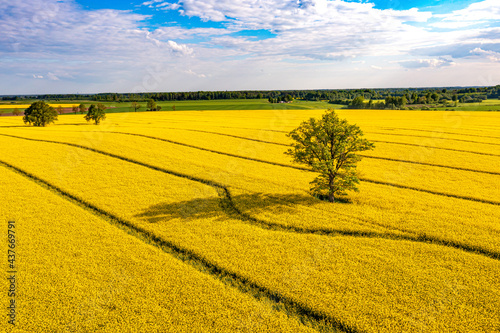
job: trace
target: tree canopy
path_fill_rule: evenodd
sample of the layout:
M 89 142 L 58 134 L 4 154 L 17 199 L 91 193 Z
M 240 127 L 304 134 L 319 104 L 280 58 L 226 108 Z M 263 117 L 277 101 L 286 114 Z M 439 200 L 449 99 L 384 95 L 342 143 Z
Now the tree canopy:
M 312 182 L 311 192 L 317 197 L 326 198 L 331 202 L 335 202 L 335 196 L 345 196 L 347 190 L 359 191 L 356 185 L 359 181 L 356 171 L 356 164 L 361 158 L 356 152 L 374 149 L 374 144 L 363 138 L 363 134 L 360 128 L 356 125 L 349 124 L 346 119 L 340 119 L 333 109 L 328 109 L 321 119 L 310 118 L 288 134 L 293 141 L 290 149 L 284 153 L 293 157 L 294 162 L 310 166 L 313 171 L 321 173 Z
M 105 112 L 106 108 L 103 104 L 99 103 L 97 105 L 91 104 L 86 115 L 85 114 L 84 118 L 87 122 L 92 121 L 94 121 L 97 126 L 101 121 L 102 120 L 106 119 L 106 117 Z
M 52 107 L 46 103 L 42 101 L 38 101 L 33 103 L 24 111 L 24 115 L 23 119 L 24 123 L 28 123 L 37 126 L 45 126 L 56 121 L 58 116 L 56 110 Z
M 153 99 L 149 99 L 147 103 L 147 110 L 150 111 L 160 111 L 161 109 L 161 107 L 157 105 L 156 101 Z
M 82 102 L 78 107 L 81 114 L 82 114 L 86 111 L 86 107 Z

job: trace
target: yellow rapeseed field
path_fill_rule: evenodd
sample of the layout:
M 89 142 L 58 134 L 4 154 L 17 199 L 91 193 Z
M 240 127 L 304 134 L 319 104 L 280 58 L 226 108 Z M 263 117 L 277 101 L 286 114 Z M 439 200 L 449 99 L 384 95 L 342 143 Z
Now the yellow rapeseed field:
M 0 104 L 0 109 L 25 109 L 29 107 L 31 105 L 27 104 Z M 72 107 L 75 105 L 79 105 L 78 104 L 74 104 L 56 103 L 48 103 L 50 106 L 55 107 L 71 108 Z
M 15 221 L 18 244 L 17 321 L 15 326 L 2 322 L 3 332 L 213 332 L 257 331 L 278 332 L 314 332 L 276 311 L 269 306 L 237 291 L 152 246 L 121 230 L 88 211 L 2 165 L 0 165 L 0 190 L 3 200 L 0 218 L 4 221 Z M 2 251 L 7 245 L 6 233 L 2 233 Z M 7 291 L 7 279 L 3 278 L 0 287 Z
M 309 183 L 316 175 L 293 164 L 282 154 L 289 142 L 285 134 L 309 117 L 321 115 L 324 110 L 310 111 L 265 111 L 154 112 L 110 115 L 101 126 L 87 125 L 79 116 L 65 115 L 55 125 L 44 128 L 33 128 L 0 119 L 0 161 L 26 174 L 9 173 L 8 179 L 33 178 L 52 191 L 63 207 L 82 206 L 108 217 L 92 217 L 112 232 L 124 234 L 115 224 L 122 224 L 138 231 L 135 247 L 148 240 L 168 252 L 159 252 L 163 261 L 178 262 L 168 256 L 187 256 L 189 260 L 178 264 L 201 278 L 242 297 L 264 310 L 277 301 L 262 327 L 269 328 L 277 325 L 287 332 L 299 319 L 314 329 L 369 332 L 432 331 L 490 332 L 500 329 L 500 199 L 498 194 L 500 171 L 500 116 L 496 113 L 468 112 L 339 111 L 340 115 L 359 125 L 378 147 L 358 165 L 362 180 L 359 193 L 349 194 L 350 202 L 329 204 L 308 195 Z M 123 264 L 132 246 L 124 240 L 112 238 L 117 243 L 114 265 Z M 76 223 L 77 217 L 68 216 L 66 208 L 51 210 L 62 221 L 59 230 Z M 210 331 L 206 318 L 198 318 L 192 327 Z M 203 282 L 193 282 L 193 291 L 183 302 L 197 299 L 195 287 Z M 25 179 L 26 187 L 34 191 L 41 185 Z M 227 315 L 221 318 L 229 330 L 234 329 Z M 42 254 L 35 251 L 29 259 L 36 263 Z M 144 306 L 156 308 L 159 296 Z M 13 205 L 12 211 L 22 215 L 24 208 Z M 133 291 L 126 290 L 119 297 L 134 297 Z M 259 310 L 250 309 L 245 313 L 260 317 Z M 233 309 L 232 300 L 220 305 Z M 233 280 L 226 287 L 218 281 Z

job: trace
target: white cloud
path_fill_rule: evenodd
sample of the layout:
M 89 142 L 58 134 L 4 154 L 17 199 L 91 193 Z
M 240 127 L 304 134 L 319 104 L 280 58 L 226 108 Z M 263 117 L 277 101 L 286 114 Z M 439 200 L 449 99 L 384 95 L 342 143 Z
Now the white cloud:
M 339 61 L 365 55 L 381 55 L 405 53 L 410 46 L 405 44 L 408 39 L 416 42 L 428 40 L 425 31 L 405 24 L 406 21 L 426 21 L 432 14 L 428 12 L 421 12 L 415 8 L 404 11 L 374 9 L 373 4 L 352 2 L 321 0 L 284 1 L 264 0 L 257 2 L 250 0 L 182 0 L 177 3 L 179 12 L 183 15 L 200 17 L 202 20 L 223 21 L 226 29 L 199 29 L 161 28 L 155 32 L 156 38 L 187 39 L 194 36 L 205 38 L 204 46 L 226 49 L 256 56 L 275 57 L 275 59 L 290 58 L 300 61 L 305 59 L 327 61 Z M 227 34 L 244 30 L 261 30 L 275 32 L 275 37 L 264 40 L 237 37 Z M 213 53 L 210 49 L 202 52 Z M 170 5 L 163 8 L 171 10 Z
M 454 66 L 455 64 L 456 63 L 451 60 L 442 58 L 438 59 L 416 59 L 399 61 L 398 63 L 403 67 L 409 69 L 432 68 L 439 68 L 443 67 Z
M 466 8 L 461 10 L 453 11 L 452 13 L 448 14 L 435 15 L 436 18 L 442 18 L 441 22 L 432 24 L 431 26 L 452 29 L 465 27 L 482 23 L 489 21 L 500 21 L 500 2 L 497 0 L 485 0 L 471 4 Z
M 397 21 L 401 22 L 410 21 L 425 22 L 432 14 L 428 12 L 421 12 L 415 8 L 403 11 L 374 9 L 372 3 L 364 3 L 323 0 L 304 0 L 300 1 L 294 0 L 262 0 L 257 2 L 253 0 L 182 0 L 176 3 L 180 13 L 191 17 L 195 16 L 207 21 L 228 21 L 237 26 L 241 26 L 248 29 L 269 29 L 278 31 L 301 28 L 323 26 L 328 23 L 338 25 L 340 21 L 344 23 L 348 21 L 352 24 L 360 25 L 374 23 L 383 24 L 384 20 Z M 171 5 L 164 8 L 172 9 Z M 365 20 L 358 21 L 359 17 Z
M 168 64 L 170 70 L 176 66 L 182 66 L 183 58 L 178 56 L 192 55 L 195 50 L 183 44 L 172 42 L 164 42 L 148 29 L 141 27 L 148 16 L 135 14 L 129 11 L 109 10 L 84 10 L 71 0 L 62 1 L 54 0 L 27 0 L 14 2 L 0 1 L 0 64 L 3 74 L 20 77 L 30 76 L 40 79 L 48 79 L 34 92 L 45 92 L 49 90 L 56 92 L 67 91 L 71 92 L 128 91 L 148 74 L 146 70 L 150 64 Z M 24 85 L 10 86 L 0 84 L 2 91 L 22 92 Z M 32 76 L 32 72 L 45 74 Z
M 193 54 L 193 49 L 192 49 L 185 45 L 180 45 L 177 43 L 173 41 L 169 40 L 167 43 L 173 52 L 179 53 L 184 56 L 190 55 Z
M 440 21 L 442 22 L 437 22 L 429 24 L 429 26 L 436 28 L 445 29 L 459 29 L 477 25 L 482 24 L 483 24 L 487 21 Z
M 480 48 L 476 48 L 470 51 L 470 53 L 474 55 L 483 56 L 484 56 L 488 59 L 494 62 L 500 62 L 500 52 L 499 52 L 484 50 Z
M 201 78 L 206 78 L 206 75 L 204 74 L 199 74 L 195 72 L 190 69 L 190 70 L 185 71 L 186 75 L 187 74 Z
M 42 75 L 35 75 L 34 73 L 33 78 L 38 79 L 42 79 L 45 77 Z
M 141 4 L 144 6 L 149 6 L 154 7 L 152 6 L 158 3 L 160 3 L 163 1 L 161 0 L 150 0 L 152 1 L 147 1 Z
M 54 73 L 50 72 L 47 74 L 47 78 L 54 81 L 60 80 L 59 79 Z

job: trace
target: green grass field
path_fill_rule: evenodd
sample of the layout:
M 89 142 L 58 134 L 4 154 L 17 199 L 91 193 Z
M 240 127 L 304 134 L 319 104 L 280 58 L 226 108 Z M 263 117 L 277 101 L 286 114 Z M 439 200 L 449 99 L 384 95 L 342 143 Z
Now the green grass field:
M 157 106 L 161 106 L 161 111 L 180 111 L 199 111 L 222 110 L 299 110 L 324 109 L 330 108 L 339 109 L 345 109 L 346 105 L 332 104 L 325 101 L 311 101 L 295 100 L 290 103 L 270 103 L 265 99 L 230 99 L 228 100 L 177 101 L 167 102 L 157 102 Z M 457 106 L 442 107 L 442 106 L 431 107 L 432 110 L 479 111 L 500 111 L 500 100 L 496 99 L 492 99 L 477 103 L 461 103 Z M 103 102 L 108 108 L 107 113 L 128 112 L 134 112 L 129 102 Z M 33 101 L 24 101 L 18 103 L 0 102 L 0 107 L 8 105 L 13 108 L 0 108 L 0 115 L 4 113 L 10 113 L 17 108 L 24 112 L 24 108 L 15 107 L 18 105 L 23 105 L 31 103 Z M 87 106 L 97 103 L 96 101 L 61 101 L 61 103 L 79 105 L 81 102 Z M 146 102 L 140 102 L 141 108 L 136 112 L 146 112 Z M 60 101 L 48 101 L 53 103 L 57 103 Z M 412 107 L 410 104 L 406 107 Z

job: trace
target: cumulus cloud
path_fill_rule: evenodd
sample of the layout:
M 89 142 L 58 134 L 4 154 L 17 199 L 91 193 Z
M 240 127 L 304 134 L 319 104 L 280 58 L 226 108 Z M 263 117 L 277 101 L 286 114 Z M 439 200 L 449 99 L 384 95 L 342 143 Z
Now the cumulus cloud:
M 383 55 L 408 51 L 408 45 L 399 41 L 410 39 L 425 41 L 426 32 L 404 23 L 410 21 L 424 22 L 433 15 L 428 12 L 422 12 L 415 8 L 403 11 L 375 9 L 373 4 L 353 2 L 322 0 L 264 0 L 256 2 L 251 0 L 183 0 L 177 2 L 175 10 L 182 15 L 199 18 L 206 21 L 224 22 L 225 29 L 195 29 L 161 28 L 154 33 L 164 38 L 170 34 L 170 39 L 178 38 L 203 37 L 207 47 L 219 47 L 257 56 L 293 59 L 300 61 L 304 59 L 327 61 L 340 61 L 364 55 Z M 268 31 L 274 34 L 271 38 L 264 40 L 232 36 L 228 34 L 243 30 Z M 172 6 L 163 6 L 165 2 L 155 3 L 155 8 L 173 10 Z
M 476 48 L 472 50 L 469 52 L 473 55 L 483 56 L 490 60 L 494 62 L 500 62 L 500 52 L 497 52 L 489 50 L 484 50 L 480 48 Z
M 451 60 L 442 58 L 438 59 L 416 59 L 400 61 L 398 63 L 403 67 L 409 69 L 434 68 L 438 68 L 450 66 L 454 66 L 455 64 L 456 63 Z
M 190 55 L 193 54 L 193 49 L 192 49 L 185 45 L 180 45 L 174 41 L 169 40 L 168 43 L 169 46 L 173 52 L 178 53 L 184 56 Z
M 182 15 L 198 17 L 206 21 L 226 21 L 236 26 L 242 26 L 248 29 L 269 29 L 276 31 L 325 25 L 327 23 L 335 23 L 340 20 L 344 22 L 348 21 L 352 24 L 358 22 L 358 18 L 365 18 L 358 24 L 366 24 L 374 21 L 380 24 L 387 19 L 403 22 L 410 21 L 424 22 L 433 15 L 428 12 L 421 12 L 415 8 L 403 11 L 374 9 L 374 4 L 367 3 L 321 0 L 262 0 L 257 2 L 253 0 L 181 0 L 176 3 L 176 8 Z M 162 8 L 171 10 L 173 6 L 166 6 Z

